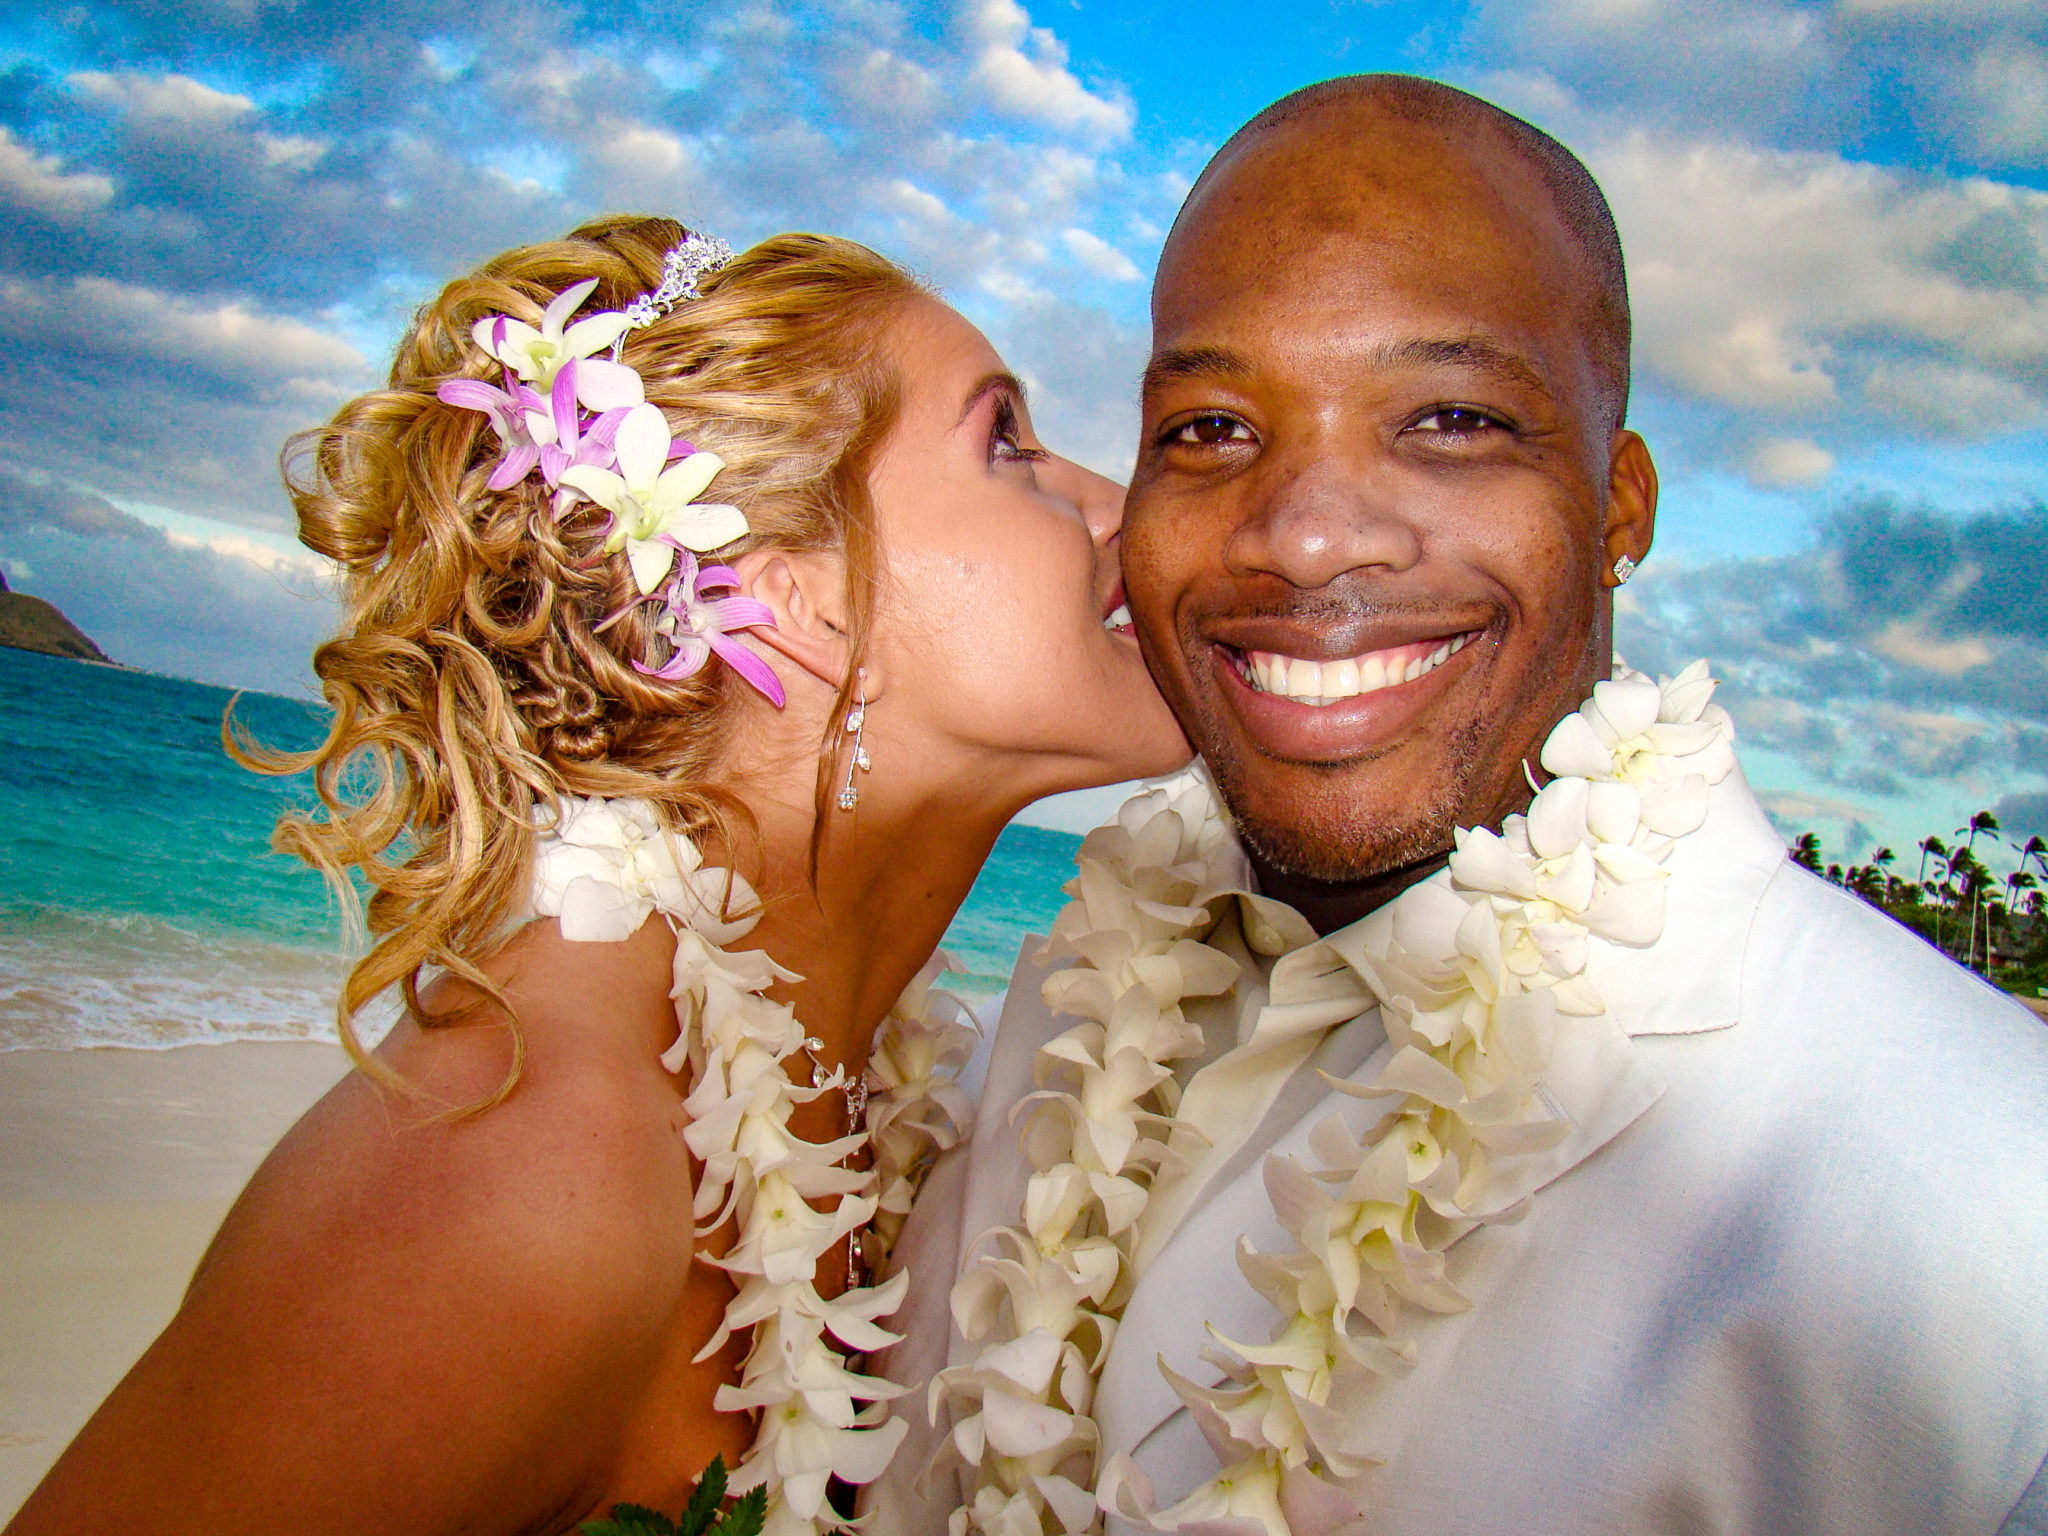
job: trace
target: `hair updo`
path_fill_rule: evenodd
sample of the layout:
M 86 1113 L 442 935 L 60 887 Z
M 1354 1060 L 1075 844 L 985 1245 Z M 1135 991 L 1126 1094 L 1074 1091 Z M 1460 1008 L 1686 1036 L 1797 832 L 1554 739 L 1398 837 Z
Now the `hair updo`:
M 536 324 L 549 300 L 578 281 L 599 280 L 580 313 L 622 309 L 661 282 L 663 257 L 687 232 L 669 219 L 619 217 L 594 221 L 560 240 L 509 250 L 449 286 L 419 311 L 395 355 L 388 386 L 349 401 L 328 424 L 290 439 L 283 467 L 302 542 L 339 566 L 343 617 L 338 635 L 315 650 L 313 664 L 334 717 L 324 742 L 304 755 L 265 751 L 230 734 L 229 751 L 269 774 L 313 770 L 322 812 L 281 818 L 273 844 L 324 871 L 354 913 L 351 870 L 368 883 L 367 928 L 376 941 L 349 973 L 338 1008 L 343 1044 L 377 1078 L 393 1077 L 365 1056 L 352 1024 L 363 1004 L 396 983 L 416 1019 L 436 1024 L 417 995 L 422 966 L 438 966 L 499 997 L 478 966 L 528 899 L 535 807 L 563 795 L 638 796 L 679 833 L 724 832 L 740 809 L 714 778 L 742 685 L 716 662 L 677 682 L 645 677 L 631 663 L 662 659 L 648 606 L 599 629 L 637 594 L 625 555 L 602 552 L 610 514 L 586 500 L 556 518 L 552 493 L 534 476 L 498 492 L 487 485 L 501 448 L 487 417 L 435 397 L 445 380 L 499 377 L 499 365 L 473 343 L 472 324 L 498 312 Z M 625 338 L 623 355 L 677 436 L 724 459 L 712 499 L 740 507 L 752 531 L 722 557 L 760 548 L 839 552 L 845 560 L 852 654 L 860 654 L 873 604 L 877 557 L 867 471 L 895 417 L 899 390 L 880 348 L 894 310 L 927 290 L 896 264 L 849 240 L 795 233 L 766 240 L 700 280 L 700 295 Z

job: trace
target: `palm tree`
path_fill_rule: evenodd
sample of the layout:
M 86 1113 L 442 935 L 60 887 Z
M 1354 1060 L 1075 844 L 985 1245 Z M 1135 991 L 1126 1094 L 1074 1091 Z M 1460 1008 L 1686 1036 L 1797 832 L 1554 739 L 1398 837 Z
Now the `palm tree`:
M 2006 904 L 2009 922 L 2010 914 L 2023 909 L 2022 892 L 2033 892 L 2031 908 L 2037 911 L 2040 899 L 2038 884 L 2034 876 L 2022 867 L 2007 875 L 2004 880 L 2007 893 Z
M 1971 855 L 1968 848 L 1956 850 L 1951 860 L 1952 871 L 1960 871 L 1961 883 L 1958 889 L 1958 899 L 1969 902 L 1970 925 L 1964 962 L 1967 968 L 1976 968 L 1977 934 L 1985 893 L 1991 883 L 1991 871 Z M 1989 931 L 1987 927 L 1986 938 L 1986 970 L 1988 974 Z
M 2048 877 L 2048 843 L 2038 833 L 2031 836 L 2025 845 L 2012 844 L 2020 853 L 2020 868 L 2023 869 L 2030 860 L 2038 865 L 2044 877 Z
M 1803 832 L 1796 837 L 1791 852 L 1791 858 L 1794 863 L 1817 874 L 1822 871 L 1821 854 L 1821 843 L 1817 833 Z
M 1977 836 L 1988 833 L 1997 833 L 2000 829 L 1999 821 L 1991 811 L 1981 811 L 1973 815 L 1966 827 L 1956 829 L 1955 835 L 1959 836 L 1968 835 L 1967 849 L 1974 856 L 1974 841 Z
M 1920 868 L 1917 883 L 1926 884 L 1927 863 L 1930 857 L 1946 860 L 1948 852 L 1946 845 L 1938 837 L 1931 835 L 1922 840 L 1918 845 L 1921 856 Z

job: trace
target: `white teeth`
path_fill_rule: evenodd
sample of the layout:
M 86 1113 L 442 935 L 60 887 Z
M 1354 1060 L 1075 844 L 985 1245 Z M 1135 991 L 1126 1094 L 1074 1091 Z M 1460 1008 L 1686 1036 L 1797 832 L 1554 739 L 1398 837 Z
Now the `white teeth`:
M 1121 604 L 1103 620 L 1104 627 L 1112 631 L 1130 628 L 1133 622 L 1127 604 Z
M 1469 634 L 1444 643 L 1426 655 L 1390 665 L 1383 652 L 1322 663 L 1267 652 L 1242 653 L 1254 689 L 1310 705 L 1327 705 L 1418 679 L 1462 650 L 1473 637 Z

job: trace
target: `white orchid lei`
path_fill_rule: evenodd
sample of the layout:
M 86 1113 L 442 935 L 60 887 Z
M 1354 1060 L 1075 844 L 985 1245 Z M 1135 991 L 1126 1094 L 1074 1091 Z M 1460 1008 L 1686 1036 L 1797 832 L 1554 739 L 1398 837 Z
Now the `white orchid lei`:
M 752 1330 L 740 1381 L 717 1393 L 718 1412 L 758 1412 L 758 1436 L 727 1491 L 768 1490 L 765 1536 L 809 1536 L 847 1524 L 826 1501 L 831 1478 L 861 1485 L 880 1475 L 907 1429 L 887 1405 L 905 1389 L 851 1369 L 846 1359 L 898 1341 L 875 1320 L 895 1313 L 905 1297 L 907 1274 L 824 1299 L 815 1286 L 820 1259 L 863 1228 L 869 1272 L 878 1274 L 930 1162 L 962 1139 L 967 1106 L 953 1080 L 976 1039 L 958 1004 L 934 985 L 955 963 L 941 952 L 916 978 L 877 1031 L 866 1080 L 869 1090 L 867 1128 L 823 1144 L 803 1141 L 788 1126 L 795 1106 L 848 1087 L 841 1068 L 799 1087 L 786 1066 L 815 1048 L 790 1007 L 764 995 L 774 982 L 799 979 L 761 952 L 728 949 L 758 921 L 759 900 L 737 872 L 705 866 L 693 843 L 666 830 L 643 801 L 565 798 L 558 817 L 542 813 L 535 855 L 532 910 L 558 919 L 565 938 L 582 941 L 620 942 L 659 912 L 676 934 L 672 990 L 680 1034 L 660 1061 L 670 1072 L 688 1072 L 686 1145 L 702 1170 L 695 1194 L 696 1241 L 731 1227 L 731 1247 L 705 1261 L 729 1271 L 740 1288 L 698 1360 L 717 1354 L 735 1332 Z M 864 1172 L 843 1166 L 863 1146 L 872 1147 L 874 1167 Z
M 1167 1373 L 1226 1468 L 1177 1504 L 1158 1512 L 1146 1476 L 1122 1453 L 1103 1466 L 1092 1393 L 1132 1285 L 1140 1217 L 1204 1127 L 1176 1114 L 1182 1094 L 1171 1065 L 1204 1049 L 1179 1002 L 1232 990 L 1238 964 L 1208 943 L 1219 895 L 1239 894 L 1247 940 L 1266 954 L 1305 942 L 1299 917 L 1229 884 L 1234 847 L 1226 813 L 1198 775 L 1136 797 L 1086 841 L 1052 942 L 1078 958 L 1043 984 L 1048 1006 L 1081 1021 L 1040 1048 L 1021 1141 L 1033 1169 L 1020 1218 L 960 1278 L 951 1301 L 963 1335 L 988 1341 L 971 1364 L 940 1373 L 931 1406 L 954 1405 L 949 1452 L 971 1470 L 969 1500 L 952 1518 L 952 1536 L 1084 1536 L 1108 1513 L 1150 1529 L 1226 1536 L 1296 1536 L 1357 1520 L 1360 1506 L 1342 1486 L 1382 1457 L 1355 1437 L 1356 1410 L 1411 1369 L 1416 1346 L 1401 1330 L 1404 1307 L 1449 1313 L 1467 1307 L 1447 1272 L 1447 1249 L 1477 1224 L 1517 1219 L 1528 1203 L 1515 1164 L 1560 1142 L 1569 1128 L 1543 1084 L 1554 1035 L 1605 1008 L 1585 972 L 1593 943 L 1650 944 L 1664 928 L 1664 858 L 1705 817 L 1709 788 L 1733 768 L 1732 730 L 1704 661 L 1661 681 L 1622 668 L 1551 732 L 1540 757 L 1552 780 L 1499 831 L 1461 830 L 1449 869 L 1391 902 L 1339 950 L 1379 1009 L 1393 1053 L 1372 1082 L 1332 1084 L 1381 1111 L 1362 1136 L 1334 1115 L 1313 1129 L 1314 1171 L 1286 1156 L 1267 1160 L 1267 1187 L 1296 1251 L 1264 1255 L 1242 1244 L 1239 1267 L 1280 1316 L 1270 1340 L 1204 1353 L 1226 1380 L 1206 1387 Z

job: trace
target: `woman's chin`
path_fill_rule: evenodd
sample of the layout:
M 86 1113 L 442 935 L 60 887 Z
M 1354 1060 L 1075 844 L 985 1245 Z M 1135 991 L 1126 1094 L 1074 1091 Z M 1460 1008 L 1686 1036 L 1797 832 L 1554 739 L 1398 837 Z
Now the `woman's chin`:
M 1150 693 L 1148 701 L 1111 717 L 1122 729 L 1124 750 L 1117 752 L 1094 784 L 1106 784 L 1154 778 L 1176 772 L 1192 762 L 1196 754 L 1173 715 L 1156 693 Z M 1131 727 L 1134 721 L 1143 722 L 1136 730 Z

